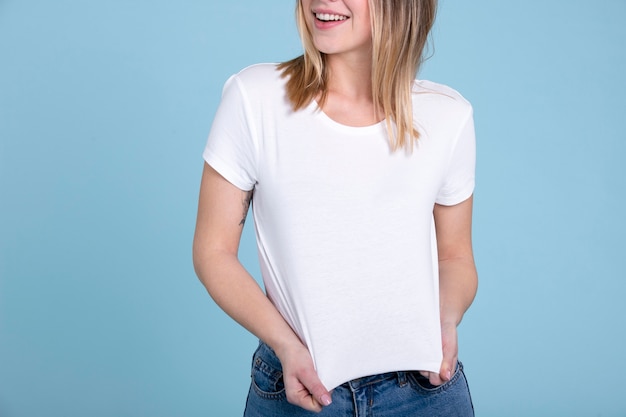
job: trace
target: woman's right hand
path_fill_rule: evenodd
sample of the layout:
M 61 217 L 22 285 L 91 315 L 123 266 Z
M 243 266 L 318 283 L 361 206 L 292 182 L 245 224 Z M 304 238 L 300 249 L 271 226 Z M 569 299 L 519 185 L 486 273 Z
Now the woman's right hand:
M 197 223 L 193 249 L 195 269 L 200 279 L 218 305 L 228 314 L 247 329 L 274 349 L 282 364 L 287 398 L 289 402 L 311 411 L 321 411 L 323 405 L 330 405 L 330 395 L 319 379 L 309 352 L 256 282 L 239 261 L 238 256 L 239 244 L 244 222 L 253 192 L 241 190 L 229 182 L 205 162 L 200 192 Z
M 331 404 L 331 394 L 324 386 L 320 380 L 316 371 L 310 354 L 307 348 L 300 343 L 283 349 L 279 349 L 276 353 L 281 363 L 283 370 L 283 377 L 287 399 L 290 403 L 310 411 L 317 412 L 321 411 L 323 406 L 327 406 Z

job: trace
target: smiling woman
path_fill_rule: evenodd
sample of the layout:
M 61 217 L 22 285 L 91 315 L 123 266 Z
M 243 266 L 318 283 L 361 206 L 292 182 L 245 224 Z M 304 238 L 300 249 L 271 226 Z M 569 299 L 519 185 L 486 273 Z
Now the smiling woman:
M 205 160 L 194 243 L 194 263 L 198 276 L 219 306 L 261 340 L 255 355 L 245 416 L 304 416 L 313 411 L 325 416 L 370 415 L 373 410 L 382 417 L 423 415 L 472 416 L 473 408 L 462 365 L 457 360 L 457 326 L 474 298 L 477 282 L 470 235 L 474 181 L 474 131 L 471 105 L 457 92 L 446 86 L 414 79 L 435 14 L 435 0 L 302 0 L 297 2 L 298 23 L 305 50 L 302 56 L 281 64 L 258 64 L 244 69 L 227 80 L 203 156 Z M 251 200 L 265 293 L 238 261 L 242 203 L 246 212 Z
M 0 8 L 0 417 L 242 416 L 250 382 L 250 357 L 257 339 L 226 318 L 194 280 L 188 254 L 190 213 L 196 209 L 199 159 L 226 76 L 254 62 L 285 61 L 303 53 L 293 17 L 295 0 L 189 1 L 154 0 L 120 1 L 4 1 Z M 626 315 L 624 266 L 626 147 L 623 119 L 626 112 L 625 0 L 606 0 L 597 5 L 585 0 L 472 1 L 452 0 L 439 3 L 434 39 L 436 53 L 420 71 L 420 78 L 441 80 L 461 90 L 474 106 L 479 143 L 474 243 L 482 281 L 479 297 L 460 326 L 460 353 L 478 415 L 482 417 L 626 416 L 623 375 L 626 371 Z M 292 254 L 336 279 L 306 278 L 334 297 L 330 306 L 347 303 L 340 317 L 332 310 L 309 313 L 306 306 L 288 319 L 298 323 L 312 318 L 332 325 L 358 317 L 367 323 L 387 314 L 395 279 L 406 271 L 392 256 L 394 237 L 377 223 L 395 214 L 410 191 L 377 156 L 403 159 L 404 149 L 390 153 L 384 119 L 352 120 L 361 114 L 345 110 L 343 124 L 315 95 L 296 112 L 286 105 L 285 115 L 308 114 L 316 125 L 274 123 L 258 116 L 275 109 L 247 100 L 240 103 L 250 117 L 230 120 L 233 125 L 248 122 L 253 139 L 233 140 L 243 157 L 249 144 L 283 162 L 292 155 L 286 146 L 272 148 L 274 135 L 287 135 L 300 157 L 291 166 L 304 172 L 297 177 L 268 158 L 250 159 L 256 190 L 239 249 L 241 263 L 260 281 L 253 215 L 260 226 L 281 217 L 300 228 L 275 231 L 270 252 L 267 233 L 262 236 L 263 256 Z M 285 377 L 260 364 L 254 367 L 255 385 L 270 398 L 285 385 Z M 332 345 L 340 349 L 344 339 L 360 339 L 366 348 L 383 340 L 383 333 L 354 327 L 334 336 Z M 295 189 L 288 199 L 274 202 L 268 195 L 268 169 L 276 169 L 283 186 Z M 274 262 L 263 270 L 275 304 L 292 294 L 271 286 L 272 273 L 287 277 L 285 265 Z M 283 239 L 283 233 L 317 237 L 319 246 L 306 251 Z M 334 207 L 316 211 L 317 195 L 308 197 L 309 211 L 298 206 L 312 186 L 326 189 L 324 202 Z M 559 370 L 539 389 L 529 389 L 528 370 Z M 581 369 L 599 360 L 606 370 L 596 384 L 581 379 Z M 371 282 L 365 278 L 376 273 L 381 277 L 373 299 L 350 303 Z M 430 389 L 421 374 L 405 371 L 407 392 Z M 415 125 L 421 128 L 431 118 L 421 98 L 416 96 Z M 232 206 L 235 223 L 241 223 L 249 194 L 244 192 Z M 377 131 L 381 153 L 365 153 L 368 131 Z M 376 36 L 382 40 L 405 31 L 396 20 Z M 414 152 L 424 152 L 432 141 L 422 129 Z M 312 344 L 316 367 L 324 374 L 328 362 Z M 428 173 L 416 179 L 408 169 L 404 172 L 410 187 L 432 175 L 423 159 Z M 243 85 L 247 95 L 265 81 L 248 78 Z M 278 365 L 263 346 L 258 355 L 276 371 Z M 388 199 L 380 217 L 371 213 L 372 203 Z M 348 382 L 359 396 L 368 379 Z M 407 235 L 417 229 L 407 221 L 418 214 L 411 213 L 401 227 Z M 405 319 L 405 305 L 396 304 L 398 323 Z M 238 89 L 243 76 L 235 76 L 226 90 Z M 363 359 L 360 355 L 341 361 L 352 366 Z M 339 388 L 332 391 L 333 408 L 340 402 Z M 292 200 L 291 216 L 278 209 Z M 373 8 L 410 1 L 386 0 Z M 345 281 L 365 269 L 359 282 Z M 256 136 L 263 119 L 267 136 Z M 374 269 L 378 263 L 388 269 L 384 275 Z M 243 292 L 234 296 L 244 306 L 246 299 Z M 325 138 L 323 127 L 339 133 Z M 341 214 L 342 222 L 325 225 Z M 345 252 L 350 243 L 358 254 Z

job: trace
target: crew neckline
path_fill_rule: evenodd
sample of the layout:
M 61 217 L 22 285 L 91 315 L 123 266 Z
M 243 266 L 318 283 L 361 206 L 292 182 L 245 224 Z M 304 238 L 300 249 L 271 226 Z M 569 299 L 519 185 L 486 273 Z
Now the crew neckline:
M 363 134 L 378 133 L 385 130 L 385 119 L 372 125 L 362 126 L 349 126 L 336 121 L 326 114 L 318 104 L 316 100 L 312 100 L 308 106 L 309 111 L 327 125 L 331 126 L 333 128 L 346 133 L 355 134 Z

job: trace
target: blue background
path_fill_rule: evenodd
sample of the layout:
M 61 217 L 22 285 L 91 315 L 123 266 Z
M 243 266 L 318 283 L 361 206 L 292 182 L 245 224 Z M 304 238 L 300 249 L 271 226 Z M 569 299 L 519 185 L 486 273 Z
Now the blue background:
M 240 416 L 248 387 L 250 356 L 257 342 L 216 307 L 194 275 L 190 255 L 204 143 L 227 76 L 252 63 L 285 60 L 301 53 L 290 0 L 220 2 L 183 0 L 37 1 L 0 0 L 0 417 L 149 416 Z M 433 39 L 435 48 L 420 77 L 446 83 L 461 91 L 474 104 L 479 148 L 475 216 L 475 250 L 481 279 L 479 295 L 461 327 L 461 355 L 468 373 L 478 416 L 625 416 L 626 322 L 624 257 L 626 226 L 624 219 L 626 83 L 626 0 L 523 2 L 442 0 Z M 242 260 L 258 278 L 253 236 L 248 222 L 242 246 Z

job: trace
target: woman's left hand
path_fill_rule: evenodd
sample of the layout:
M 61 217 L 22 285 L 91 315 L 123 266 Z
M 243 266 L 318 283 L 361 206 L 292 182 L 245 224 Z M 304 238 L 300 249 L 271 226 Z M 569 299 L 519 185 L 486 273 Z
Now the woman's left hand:
M 427 378 L 432 385 L 438 386 L 450 380 L 456 369 L 458 358 L 458 348 L 457 327 L 453 322 L 449 324 L 442 324 L 442 336 L 443 358 L 439 373 L 424 371 L 420 371 L 421 374 Z
M 460 323 L 465 312 L 472 302 L 476 293 L 477 283 L 477 277 L 472 250 L 471 237 L 471 228 L 473 196 L 454 206 L 445 206 L 436 204 L 433 211 L 437 238 L 437 247 L 439 259 L 440 315 L 441 323 L 443 359 L 439 372 L 420 372 L 423 376 L 427 377 L 432 385 L 440 385 L 450 380 L 456 370 L 458 355 L 458 348 L 457 327 Z

